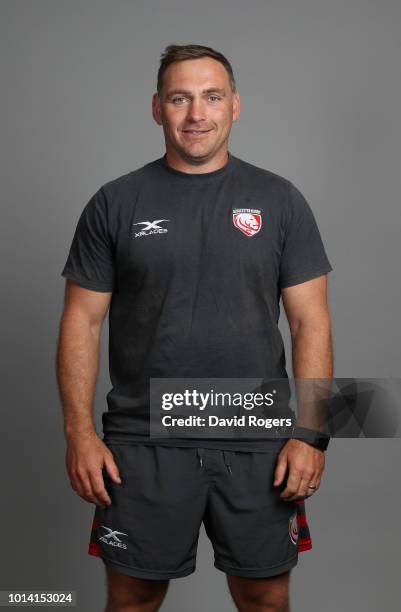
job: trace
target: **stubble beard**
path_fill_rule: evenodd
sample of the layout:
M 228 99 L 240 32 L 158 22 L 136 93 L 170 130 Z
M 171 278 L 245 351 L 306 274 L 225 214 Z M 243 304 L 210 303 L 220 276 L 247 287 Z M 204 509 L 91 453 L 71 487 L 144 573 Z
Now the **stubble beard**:
M 195 164 L 199 164 L 203 162 L 208 161 L 214 157 L 220 150 L 224 145 L 227 139 L 220 142 L 215 141 L 208 146 L 204 148 L 203 147 L 198 149 L 195 147 L 186 146 L 186 144 L 181 142 L 175 143 L 175 147 L 178 152 L 183 155 L 186 161 L 191 162 Z

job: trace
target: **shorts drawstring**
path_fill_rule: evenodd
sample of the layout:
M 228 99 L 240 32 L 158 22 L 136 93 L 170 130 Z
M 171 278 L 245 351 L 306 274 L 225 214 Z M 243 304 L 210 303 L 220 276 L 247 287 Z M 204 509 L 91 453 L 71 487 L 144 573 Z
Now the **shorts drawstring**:
M 224 461 L 228 471 L 232 476 L 231 461 L 231 456 L 230 458 L 231 453 L 228 451 L 223 451 Z
M 197 448 L 197 453 L 199 460 L 200 466 L 203 467 L 203 466 L 204 448 Z
M 231 460 L 231 452 L 229 451 L 221 451 L 223 452 L 224 462 L 230 475 L 232 475 Z M 203 468 L 204 461 L 205 449 L 203 448 L 197 448 L 197 455 L 199 459 L 199 463 L 201 468 Z

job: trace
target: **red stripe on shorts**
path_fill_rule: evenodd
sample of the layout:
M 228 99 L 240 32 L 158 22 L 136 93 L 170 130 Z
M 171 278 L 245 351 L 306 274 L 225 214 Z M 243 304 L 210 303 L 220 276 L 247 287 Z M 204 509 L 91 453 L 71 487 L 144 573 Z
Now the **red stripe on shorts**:
M 297 546 L 298 548 L 298 552 L 304 552 L 312 549 L 312 541 L 310 538 L 306 538 L 308 539 L 299 540 Z
M 310 536 L 309 526 L 308 525 L 306 515 L 304 500 L 297 500 L 297 520 L 298 528 L 303 530 L 303 537 L 299 537 L 297 544 L 298 552 L 304 552 L 308 550 L 312 549 L 312 540 Z
M 100 547 L 97 543 L 93 542 L 90 542 L 88 549 L 88 554 L 99 557 L 101 556 L 101 551 Z

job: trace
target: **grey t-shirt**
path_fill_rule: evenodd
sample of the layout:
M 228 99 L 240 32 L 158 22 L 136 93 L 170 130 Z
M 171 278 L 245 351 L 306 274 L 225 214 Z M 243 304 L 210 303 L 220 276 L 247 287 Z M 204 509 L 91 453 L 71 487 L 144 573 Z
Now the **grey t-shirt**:
M 169 167 L 164 156 L 104 185 L 89 201 L 80 217 L 62 276 L 91 291 L 112 292 L 109 316 L 109 364 L 112 387 L 107 396 L 108 410 L 102 414 L 104 437 L 109 441 L 158 443 L 149 437 L 149 378 L 286 378 L 284 347 L 278 326 L 280 290 L 328 273 L 331 269 L 313 213 L 299 190 L 285 178 L 241 160 L 229 153 L 227 165 L 215 171 L 201 174 L 187 174 Z M 267 438 L 263 440 L 202 440 L 202 446 L 226 449 L 259 450 L 273 448 L 283 442 Z M 175 446 L 199 446 L 199 439 L 170 439 L 162 442 Z

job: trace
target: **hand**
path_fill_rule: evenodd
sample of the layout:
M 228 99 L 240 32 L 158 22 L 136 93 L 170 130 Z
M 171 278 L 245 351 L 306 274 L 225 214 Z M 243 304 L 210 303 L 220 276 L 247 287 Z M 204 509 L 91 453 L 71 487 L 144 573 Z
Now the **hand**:
M 100 506 L 111 505 L 111 500 L 105 488 L 102 472 L 104 465 L 113 482 L 121 484 L 118 468 L 114 460 L 113 454 L 104 443 L 97 435 L 95 431 L 87 433 L 71 434 L 67 439 L 66 465 L 72 488 L 77 492 L 79 496 L 88 501 Z
M 276 467 L 275 474 L 274 486 L 279 486 L 284 480 L 287 470 L 289 471 L 286 487 L 279 496 L 285 501 L 294 501 L 308 497 L 314 494 L 319 488 L 324 467 L 325 461 L 324 452 L 302 441 L 294 439 L 289 439 L 280 452 Z M 308 485 L 313 485 L 316 489 L 308 488 Z

